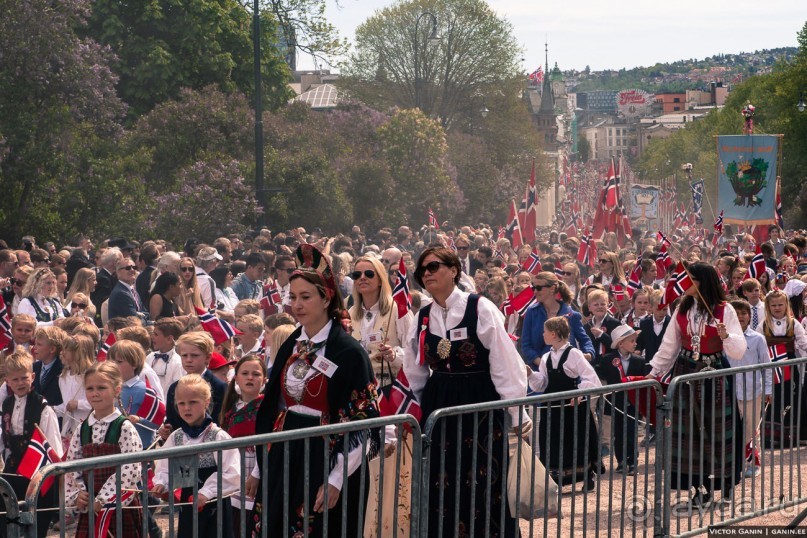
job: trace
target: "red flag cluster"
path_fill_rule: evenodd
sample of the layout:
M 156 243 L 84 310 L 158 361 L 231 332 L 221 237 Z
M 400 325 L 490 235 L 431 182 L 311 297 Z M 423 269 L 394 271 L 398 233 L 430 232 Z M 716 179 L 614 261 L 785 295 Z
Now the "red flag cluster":
M 662 305 L 669 305 L 677 298 L 684 295 L 684 293 L 694 284 L 690 276 L 682 262 L 679 262 L 669 279 L 666 287 Z

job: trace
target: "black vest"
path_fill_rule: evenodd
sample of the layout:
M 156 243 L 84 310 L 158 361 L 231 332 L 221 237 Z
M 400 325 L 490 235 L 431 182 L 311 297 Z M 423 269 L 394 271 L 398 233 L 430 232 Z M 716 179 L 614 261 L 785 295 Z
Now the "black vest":
M 468 298 L 466 309 L 463 318 L 457 326 L 452 328 L 447 328 L 447 333 L 441 337 L 433 334 L 426 328 L 424 351 L 424 361 L 434 372 L 455 373 L 466 373 L 489 372 L 490 368 L 489 359 L 489 350 L 485 348 L 478 338 L 476 330 L 478 319 L 477 309 L 480 296 L 472 293 Z M 437 352 L 439 343 L 444 338 L 450 342 L 450 353 L 447 360 L 441 359 Z M 424 319 L 430 315 L 431 304 L 423 308 L 419 313 L 418 326 L 423 327 Z M 458 329 L 466 329 L 466 339 L 452 339 L 451 334 Z
M 568 346 L 562 355 L 556 366 L 551 367 L 549 358 L 547 361 L 547 371 L 548 383 L 544 392 L 547 394 L 576 390 L 578 385 L 577 379 L 568 376 L 563 368 L 572 348 Z
M 15 473 L 20 462 L 27 449 L 30 440 L 33 434 L 35 425 L 40 423 L 42 411 L 49 403 L 41 396 L 33 391 L 28 394 L 24 412 L 23 433 L 19 435 L 11 435 L 11 421 L 16 398 L 13 394 L 6 398 L 2 405 L 2 438 L 5 447 L 10 453 L 6 460 L 4 473 Z

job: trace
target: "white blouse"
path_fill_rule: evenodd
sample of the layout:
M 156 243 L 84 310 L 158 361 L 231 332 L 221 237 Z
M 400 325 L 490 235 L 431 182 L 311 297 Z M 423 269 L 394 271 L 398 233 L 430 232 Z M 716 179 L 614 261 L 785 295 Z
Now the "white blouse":
M 48 441 L 50 445 L 60 457 L 63 453 L 63 446 L 59 430 L 57 417 L 52 407 L 48 405 L 42 410 L 40 419 L 39 426 Z M 15 402 L 13 408 L 10 426 L 12 435 L 22 435 L 24 431 L 24 426 L 25 412 L 28 401 L 27 395 L 22 397 L 17 396 L 12 393 L 8 392 L 3 395 L 2 402 L 7 397 L 14 398 Z M 0 435 L 0 453 L 5 461 L 7 456 L 6 449 Z M 4 382 L 3 387 L 8 390 Z
M 92 408 L 86 398 L 83 381 L 84 376 L 80 374 L 72 374 L 65 370 L 63 374 L 59 378 L 59 386 L 63 399 L 63 403 L 54 407 L 54 411 L 62 420 L 61 436 L 67 439 L 71 439 L 74 432 L 78 429 L 80 425 L 89 415 L 92 410 Z M 76 409 L 72 411 L 66 411 L 67 403 L 72 400 L 76 400 L 78 405 Z
M 566 375 L 572 379 L 580 378 L 578 389 L 601 387 L 601 383 L 594 369 L 578 348 L 571 348 L 563 368 Z M 557 349 L 553 348 L 542 356 L 538 371 L 532 371 L 529 376 L 529 387 L 536 392 L 543 392 L 548 384 L 548 369 L 550 365 L 554 368 L 560 361 L 563 354 L 571 344 L 567 343 Z
M 57 298 L 53 301 L 54 309 L 51 304 L 41 296 L 37 296 L 35 300 L 40 309 L 55 319 L 67 317 L 67 313 Z M 17 310 L 14 314 L 27 314 L 36 319 L 37 317 L 36 311 L 29 298 L 24 298 L 20 300 Z M 37 321 L 37 327 L 52 326 L 55 321 L 49 321 L 45 322 Z
M 807 333 L 803 325 L 794 319 L 794 333 L 796 356 L 801 357 L 807 355 Z M 787 332 L 788 320 L 785 318 L 779 319 L 771 318 L 770 323 L 771 331 L 773 336 L 785 336 Z M 760 322 L 756 330 L 764 336 L 764 323 Z
M 130 453 L 142 451 L 143 447 L 135 426 L 131 422 L 127 421 L 122 424 L 119 443 L 121 453 Z M 96 418 L 92 412 L 87 419 L 92 430 L 92 443 L 97 444 L 102 444 L 111 423 L 122 413 L 115 409 L 112 413 L 100 419 Z M 88 490 L 81 473 L 67 473 L 65 484 L 65 506 L 74 506 L 79 492 Z M 121 491 L 132 490 L 137 490 L 139 481 L 141 477 L 141 464 L 124 464 L 121 469 Z M 95 500 L 103 505 L 111 501 L 116 493 L 116 474 L 114 473 L 108 477 L 100 491 L 96 492 Z M 82 451 L 80 428 L 77 428 L 72 438 L 66 459 L 69 461 L 83 458 Z M 127 499 L 122 499 L 122 505 L 128 505 L 134 497 Z

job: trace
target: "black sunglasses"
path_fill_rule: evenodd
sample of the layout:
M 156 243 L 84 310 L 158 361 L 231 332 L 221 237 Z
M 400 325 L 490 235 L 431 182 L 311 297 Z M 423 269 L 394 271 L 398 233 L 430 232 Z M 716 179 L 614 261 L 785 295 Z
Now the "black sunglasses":
M 561 271 L 562 274 L 566 276 L 573 276 L 574 274 L 574 272 L 566 271 Z
M 136 266 L 134 265 L 126 265 L 128 266 L 120 267 L 119 266 L 118 270 L 127 270 L 129 271 L 136 270 Z
M 183 272 L 190 272 L 194 271 L 194 267 L 182 267 L 179 269 Z
M 26 283 L 25 281 L 20 280 L 16 279 L 12 279 L 11 282 L 12 285 L 15 285 L 20 287 L 24 287 Z
M 77 308 L 86 309 L 88 306 L 88 304 L 84 303 L 80 303 L 72 302 L 71 307 L 72 308 Z
M 467 246 L 456 246 L 457 250 L 469 250 L 469 247 Z
M 445 262 L 433 261 L 419 267 L 417 271 L 422 275 L 426 272 L 433 273 L 437 272 L 441 266 L 449 266 Z
M 601 264 L 605 263 L 609 263 L 610 261 L 611 260 L 604 259 L 600 259 L 598 262 Z
M 550 287 L 549 285 L 532 285 L 532 290 L 538 292 L 542 290 L 542 289 Z
M 292 267 L 292 268 L 279 269 L 279 271 L 284 271 L 289 275 L 293 274 L 293 273 L 296 269 L 296 267 Z
M 362 274 L 368 279 L 373 279 L 377 273 L 373 270 L 368 270 L 370 269 L 362 271 L 354 271 L 350 273 L 351 279 L 355 281 L 361 278 Z

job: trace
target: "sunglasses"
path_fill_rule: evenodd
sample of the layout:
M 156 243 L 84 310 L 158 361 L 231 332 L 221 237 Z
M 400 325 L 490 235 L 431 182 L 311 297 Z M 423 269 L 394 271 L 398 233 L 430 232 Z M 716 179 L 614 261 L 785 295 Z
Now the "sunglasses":
M 121 267 L 120 267 L 116 270 L 124 270 L 131 271 L 136 270 L 136 266 L 134 265 L 129 265 Z
M 362 271 L 354 271 L 350 273 L 351 280 L 358 280 L 363 275 L 368 279 L 373 279 L 377 273 L 373 270 L 366 270 Z
M 551 287 L 548 285 L 532 285 L 531 288 L 532 286 L 533 291 L 539 292 L 545 288 Z
M 292 267 L 294 268 L 290 268 L 280 269 L 280 271 L 284 271 L 289 275 L 293 274 L 293 273 L 296 269 L 296 267 Z
M 418 271 L 421 275 L 426 272 L 433 273 L 437 272 L 441 266 L 449 266 L 445 262 L 433 261 L 419 267 Z
M 179 269 L 183 272 L 192 272 L 194 269 L 194 267 L 182 267 Z
M 84 303 L 80 303 L 72 302 L 71 305 L 71 309 L 75 308 L 86 309 L 88 306 L 88 304 Z
M 469 250 L 469 247 L 467 246 L 456 246 L 457 250 Z
M 26 282 L 27 281 L 24 281 L 16 279 L 12 279 L 11 281 L 12 285 L 15 285 L 21 287 L 25 286 Z
M 566 276 L 574 276 L 574 272 L 566 271 L 561 271 L 561 275 L 562 274 Z
M 600 259 L 599 262 L 600 264 L 609 263 L 610 263 L 610 260 L 602 259 Z

